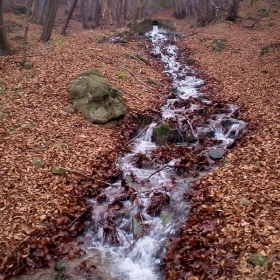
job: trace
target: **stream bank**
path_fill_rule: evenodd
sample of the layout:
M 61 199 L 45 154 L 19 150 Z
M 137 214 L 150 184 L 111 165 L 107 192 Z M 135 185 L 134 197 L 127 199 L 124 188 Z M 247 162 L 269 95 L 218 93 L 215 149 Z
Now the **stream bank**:
M 215 162 L 224 156 L 226 149 L 234 143 L 234 139 L 240 136 L 245 124 L 234 118 L 238 113 L 236 106 L 226 105 L 219 101 L 200 93 L 199 89 L 204 82 L 200 79 L 196 78 L 193 70 L 177 61 L 177 49 L 174 43 L 174 39 L 167 38 L 165 32 L 156 32 L 151 34 L 155 44 L 153 55 L 162 59 L 165 66 L 165 71 L 173 78 L 173 85 L 176 90 L 161 108 L 163 117 L 162 124 L 152 123 L 138 134 L 131 146 L 131 152 L 118 160 L 117 167 L 120 171 L 117 177 L 122 175 L 122 179 L 113 183 L 103 191 L 90 195 L 97 197 L 92 201 L 93 209 L 92 220 L 94 224 L 88 223 L 88 232 L 80 240 L 83 244 L 86 251 L 99 250 L 99 260 L 91 266 L 111 275 L 112 279 L 157 279 L 161 273 L 159 267 L 161 256 L 168 247 L 164 245 L 176 229 L 175 225 L 187 217 L 189 205 L 184 202 L 184 194 L 189 188 L 191 182 L 203 172 L 210 170 Z M 156 135 L 156 129 L 167 131 L 166 127 L 169 132 L 173 131 L 177 137 L 168 135 L 163 142 Z M 68 271 L 64 271 L 60 277 L 66 277 Z M 156 147 L 154 140 L 159 143 L 162 147 Z

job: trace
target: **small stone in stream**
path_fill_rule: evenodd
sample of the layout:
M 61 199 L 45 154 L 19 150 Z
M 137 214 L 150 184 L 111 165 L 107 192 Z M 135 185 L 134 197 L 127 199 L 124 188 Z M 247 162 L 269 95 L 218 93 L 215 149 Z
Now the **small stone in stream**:
M 209 127 L 200 127 L 202 128 L 198 128 L 197 133 L 198 138 L 201 139 L 207 137 L 211 138 L 215 135 L 215 131 Z
M 34 157 L 32 160 L 32 162 L 35 166 L 43 168 L 45 164 L 44 163 L 41 158 L 37 157 Z
M 221 123 L 223 124 L 221 125 L 228 128 L 235 124 L 240 124 L 240 121 L 236 120 L 238 119 L 230 118 L 226 118 L 228 119 L 223 119 Z
M 266 257 L 256 254 L 250 254 L 250 256 L 248 262 L 249 262 L 255 265 L 263 266 L 269 259 L 270 258 Z
M 68 105 L 64 107 L 63 110 L 68 113 L 74 113 L 75 112 L 74 108 Z
M 162 220 L 162 222 L 165 226 L 169 221 L 170 219 L 168 213 L 166 211 L 162 211 L 160 215 L 160 216 Z
M 213 159 L 219 159 L 223 157 L 225 153 L 224 149 L 220 148 L 215 148 L 217 149 L 211 149 L 209 152 L 209 156 Z
M 63 168 L 59 166 L 53 166 L 51 170 L 51 173 L 55 175 L 62 175 L 66 173 L 66 170 Z
M 243 206 L 245 206 L 251 201 L 247 200 L 249 199 L 244 198 L 240 199 L 239 204 Z
M 140 216 L 139 218 L 139 214 L 140 213 L 136 214 L 132 217 L 132 227 L 133 237 L 137 239 L 141 237 L 143 234 L 144 229 L 143 224 L 141 221 Z
M 54 270 L 57 271 L 64 271 L 67 267 L 67 262 L 61 260 L 57 262 L 56 263 L 54 267 Z

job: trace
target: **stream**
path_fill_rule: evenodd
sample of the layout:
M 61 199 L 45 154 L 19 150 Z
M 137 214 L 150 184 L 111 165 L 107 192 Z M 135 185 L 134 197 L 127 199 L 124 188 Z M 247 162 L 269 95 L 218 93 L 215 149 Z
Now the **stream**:
M 244 122 L 234 118 L 239 107 L 232 105 L 223 106 L 200 92 L 200 88 L 205 81 L 196 77 L 192 68 L 180 62 L 174 36 L 154 26 L 153 30 L 145 35 L 152 41 L 152 55 L 161 59 L 164 66 L 164 72 L 171 77 L 175 92 L 161 107 L 162 119 L 160 123 L 153 122 L 139 132 L 139 136 L 131 143 L 131 152 L 118 159 L 118 166 L 122 171 L 122 179 L 105 189 L 105 200 L 92 199 L 92 222 L 88 225 L 90 229 L 81 237 L 83 245 L 89 256 L 96 250 L 100 252 L 102 260 L 98 268 L 110 274 L 110 279 L 146 280 L 161 279 L 161 259 L 168 247 L 168 239 L 174 235 L 178 226 L 188 216 L 189 206 L 184 199 L 184 193 L 190 188 L 191 182 L 206 172 L 227 152 L 227 148 L 242 134 L 242 130 L 245 126 Z M 179 152 L 179 156 L 174 155 L 170 157 L 164 156 L 165 152 L 163 146 L 157 146 L 155 131 L 160 125 L 172 122 L 172 127 L 175 128 L 175 136 L 169 137 L 168 141 L 172 138 L 172 150 Z M 195 154 L 201 161 L 209 163 L 206 167 L 196 165 L 186 171 L 181 167 L 189 154 L 189 162 Z

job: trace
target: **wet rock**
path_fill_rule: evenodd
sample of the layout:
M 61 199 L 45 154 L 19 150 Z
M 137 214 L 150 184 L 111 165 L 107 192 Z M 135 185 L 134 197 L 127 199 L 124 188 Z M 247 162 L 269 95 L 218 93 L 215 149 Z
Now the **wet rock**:
M 211 138 L 214 137 L 215 133 L 215 131 L 209 127 L 201 127 L 197 129 L 197 135 L 199 139 L 203 139 L 203 138 L 207 137 Z
M 162 211 L 160 215 L 160 216 L 162 220 L 162 222 L 165 226 L 169 221 L 170 220 L 169 215 L 166 211 Z
M 35 166 L 43 168 L 45 164 L 42 160 L 42 159 L 38 157 L 34 157 L 32 160 L 32 162 Z
M 55 175 L 62 175 L 66 173 L 66 170 L 63 168 L 59 166 L 53 166 L 51 170 L 51 173 Z
M 225 153 L 224 149 L 220 148 L 215 148 L 217 149 L 211 149 L 209 152 L 209 156 L 213 159 L 219 159 L 223 157 Z
M 155 129 L 153 134 L 153 138 L 157 145 L 162 146 L 167 144 L 168 143 L 172 143 L 179 142 L 181 141 L 181 137 L 177 129 L 171 129 L 168 123 L 165 123 L 159 126 Z
M 141 238 L 139 237 L 143 236 L 144 227 L 142 222 L 140 218 L 140 214 L 139 213 L 135 214 L 132 218 L 132 229 L 133 237 L 136 239 Z
M 184 139 L 186 143 L 192 143 L 196 141 L 196 139 L 191 132 L 186 132 L 184 136 Z
M 239 124 L 241 122 L 233 118 L 226 118 L 228 119 L 223 119 L 222 122 L 222 126 L 225 127 L 229 128 L 230 127 L 235 124 Z
M 74 107 L 83 114 L 88 121 L 94 123 L 105 123 L 112 119 L 114 119 L 123 115 L 127 112 L 122 101 L 121 92 L 116 87 L 111 84 L 95 69 L 89 69 L 77 76 L 70 84 L 70 98 L 73 103 Z

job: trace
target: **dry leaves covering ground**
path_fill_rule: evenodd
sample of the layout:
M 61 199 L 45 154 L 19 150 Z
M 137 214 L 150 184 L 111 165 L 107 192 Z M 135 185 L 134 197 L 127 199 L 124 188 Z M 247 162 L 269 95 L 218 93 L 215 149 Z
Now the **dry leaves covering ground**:
M 241 9 L 240 13 L 244 18 L 240 19 L 237 25 L 227 22 L 217 23 L 201 28 L 191 28 L 183 21 L 178 22 L 179 28 L 187 36 L 180 42 L 181 48 L 189 49 L 191 57 L 196 60 L 199 68 L 213 78 L 219 83 L 218 95 L 224 100 L 241 106 L 242 118 L 255 128 L 253 133 L 248 134 L 228 156 L 228 163 L 202 178 L 196 188 L 200 189 L 193 201 L 192 211 L 188 222 L 183 226 L 180 239 L 174 241 L 167 258 L 168 262 L 167 279 L 230 279 L 280 279 L 280 120 L 280 8 L 273 8 L 267 17 L 262 18 L 260 22 L 252 29 L 244 26 L 253 24 L 254 20 L 245 20 L 250 16 L 257 18 L 256 12 L 259 5 L 268 3 L 258 1 L 257 5 L 245 10 Z M 268 258 L 265 266 L 254 265 L 248 261 L 252 252 Z M 226 46 L 224 50 L 215 53 L 212 48 L 215 38 L 226 38 Z M 197 259 L 204 258 L 205 267 L 197 268 L 189 249 L 198 248 Z M 201 215 L 212 223 L 201 226 L 194 220 Z M 192 248 L 192 236 L 195 232 L 199 237 Z M 216 225 L 216 230 L 211 226 L 214 221 Z M 199 251 L 198 244 L 205 249 Z M 210 232 L 207 227 L 211 228 Z
M 38 42 L 41 27 L 31 24 L 28 39 L 28 60 L 33 66 L 31 70 L 24 69 L 17 63 L 21 60 L 20 51 L 9 57 L 1 57 L 0 130 L 0 175 L 1 179 L 0 198 L 0 271 L 17 272 L 16 266 L 27 263 L 32 269 L 33 263 L 27 258 L 30 248 L 28 244 L 49 242 L 47 237 L 50 232 L 63 235 L 62 229 L 66 227 L 88 207 L 81 197 L 79 188 L 64 177 L 52 175 L 49 171 L 54 164 L 90 175 L 98 155 L 114 149 L 117 141 L 114 126 L 98 126 L 87 123 L 78 111 L 72 114 L 64 111 L 64 106 L 71 105 L 68 98 L 70 80 L 87 68 L 96 67 L 111 82 L 124 91 L 123 99 L 129 111 L 142 111 L 148 108 L 156 108 L 161 101 L 159 97 L 164 90 L 165 79 L 159 72 L 159 67 L 151 61 L 151 67 L 139 60 L 129 58 L 125 53 L 147 56 L 142 46 L 135 43 L 96 43 L 102 34 L 115 34 L 108 30 L 78 30 L 72 21 L 73 30 L 65 39 L 55 34 L 49 43 Z M 203 28 L 191 29 L 185 21 L 178 21 L 178 30 L 187 34 L 180 42 L 181 48 L 187 48 L 201 70 L 217 81 L 220 97 L 229 102 L 242 105 L 242 116 L 255 130 L 241 141 L 233 152 L 228 155 L 229 163 L 215 170 L 201 179 L 194 189 L 205 190 L 204 194 L 197 192 L 190 217 L 199 212 L 213 222 L 200 228 L 192 219 L 192 227 L 182 226 L 181 244 L 174 242 L 169 253 L 167 279 L 178 279 L 189 271 L 182 255 L 188 251 L 188 232 L 205 231 L 200 241 L 212 254 L 212 259 L 206 260 L 206 265 L 216 264 L 220 273 L 226 267 L 237 266 L 235 276 L 229 277 L 220 275 L 222 279 L 253 279 L 256 275 L 263 279 L 278 279 L 280 274 L 279 205 L 280 157 L 279 153 L 280 101 L 279 9 L 274 9 L 252 29 L 244 28 L 247 23 L 244 18 L 238 24 L 216 23 Z M 248 262 L 250 252 L 269 257 L 265 266 L 254 266 Z M 20 41 L 12 40 L 13 35 L 23 36 L 23 20 L 15 19 L 21 28 L 12 28 L 9 37 L 14 48 L 18 50 Z M 216 36 L 226 38 L 226 48 L 220 52 L 212 52 L 213 40 Z M 71 257 L 80 252 L 75 245 L 60 249 Z M 192 274 L 202 279 L 218 279 L 213 270 L 208 273 Z M 32 163 L 32 157 L 41 157 L 45 163 L 45 168 L 36 168 Z M 267 54 L 261 55 L 263 45 L 272 45 Z M 47 248 L 41 247 L 35 254 L 46 254 Z M 154 80 L 158 85 L 147 84 L 148 79 Z M 209 239 L 207 228 L 211 231 L 213 239 Z M 240 205 L 240 199 L 249 202 L 245 205 Z M 210 195 L 212 204 L 204 202 Z M 135 74 L 139 80 L 135 79 L 129 71 Z M 73 229 L 73 237 L 78 229 Z M 9 21 L 15 20 L 9 15 Z
M 0 271 L 17 273 L 17 267 L 26 264 L 32 269 L 35 265 L 28 255 L 31 248 L 26 244 L 37 243 L 32 247 L 38 256 L 46 255 L 52 261 L 47 248 L 42 246 L 37 251 L 36 247 L 40 243 L 50 243 L 50 239 L 44 239 L 50 232 L 54 235 L 68 236 L 68 233 L 59 232 L 70 225 L 72 221 L 87 209 L 87 205 L 74 181 L 69 185 L 66 177 L 51 175 L 50 168 L 56 165 L 91 176 L 96 157 L 110 151 L 117 156 L 114 149 L 118 141 L 114 125 L 101 126 L 88 123 L 79 112 L 67 113 L 63 108 L 71 104 L 68 97 L 70 80 L 86 69 L 95 67 L 112 83 L 124 91 L 123 100 L 129 112 L 143 112 L 148 108 L 156 108 L 161 101 L 159 97 L 163 92 L 166 78 L 160 74 L 159 67 L 152 62 L 150 66 L 138 59 L 127 56 L 138 54 L 147 59 L 145 49 L 139 42 L 123 43 L 97 42 L 104 35 L 112 36 L 116 34 L 110 30 L 84 31 L 79 24 L 70 23 L 76 29 L 64 38 L 55 32 L 48 43 L 38 42 L 41 30 L 41 26 L 31 24 L 28 36 L 28 60 L 32 65 L 32 69 L 25 69 L 19 65 L 24 20 L 5 14 L 10 24 L 8 36 L 15 52 L 12 56 L 0 57 L 1 74 L 0 113 L 0 175 L 1 179 L 0 196 Z M 44 168 L 35 167 L 32 163 L 33 157 L 40 157 L 45 163 Z M 69 247 L 60 249 L 72 258 L 79 250 L 73 245 L 74 249 L 69 251 Z M 78 234 L 74 229 L 70 235 Z M 72 239 L 67 237 L 64 242 Z

